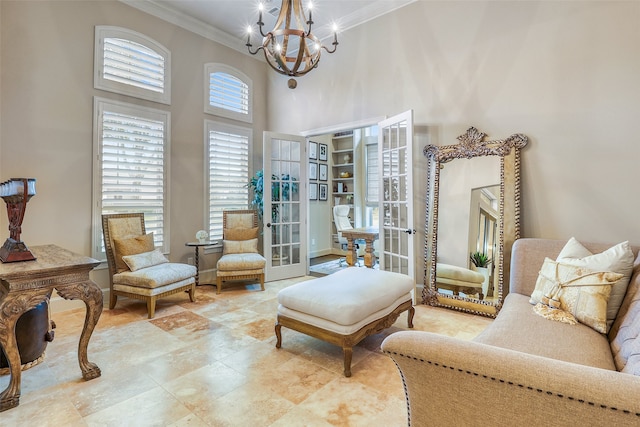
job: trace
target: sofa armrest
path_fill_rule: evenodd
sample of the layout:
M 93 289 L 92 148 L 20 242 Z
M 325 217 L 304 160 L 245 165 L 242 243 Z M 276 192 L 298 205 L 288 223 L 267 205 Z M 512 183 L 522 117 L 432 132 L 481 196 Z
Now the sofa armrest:
M 410 425 L 519 425 L 640 425 L 640 378 L 636 376 L 554 360 L 470 341 L 466 341 L 427 332 L 403 331 L 389 335 L 382 344 L 382 350 L 393 359 L 400 370 L 406 393 Z

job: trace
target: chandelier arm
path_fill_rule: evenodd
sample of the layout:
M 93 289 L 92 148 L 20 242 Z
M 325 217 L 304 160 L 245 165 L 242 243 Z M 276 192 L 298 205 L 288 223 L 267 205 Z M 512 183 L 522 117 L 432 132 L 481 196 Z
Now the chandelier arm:
M 255 51 L 252 51 L 252 47 L 253 47 L 251 43 L 246 43 L 245 45 L 247 46 L 249 53 L 253 55 L 257 54 L 260 50 L 264 49 L 264 47 L 262 46 L 258 47 Z
M 264 22 L 260 21 L 257 24 L 259 28 L 259 31 L 262 37 L 267 37 L 267 35 L 268 33 L 265 34 L 263 31 Z
M 333 48 L 334 49 L 330 50 L 325 46 L 323 45 L 320 47 L 330 54 L 335 52 L 339 43 L 336 41 L 332 42 Z

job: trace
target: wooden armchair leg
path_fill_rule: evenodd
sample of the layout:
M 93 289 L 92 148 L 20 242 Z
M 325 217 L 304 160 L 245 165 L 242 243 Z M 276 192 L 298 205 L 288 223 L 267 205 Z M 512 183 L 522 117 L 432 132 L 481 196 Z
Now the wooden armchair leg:
M 156 296 L 153 296 L 148 300 L 147 301 L 148 319 L 152 319 L 155 315 L 156 300 Z
M 117 301 L 117 296 L 114 292 L 112 288 L 110 291 L 109 309 L 114 309 Z
M 221 293 L 222 285 L 222 278 L 218 277 L 217 276 L 216 282 L 217 294 L 219 294 Z

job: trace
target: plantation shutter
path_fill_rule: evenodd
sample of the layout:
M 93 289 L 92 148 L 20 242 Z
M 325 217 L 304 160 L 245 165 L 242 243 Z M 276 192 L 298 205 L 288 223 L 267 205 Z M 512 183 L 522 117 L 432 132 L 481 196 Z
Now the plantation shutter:
M 249 88 L 247 84 L 234 76 L 223 72 L 210 73 L 209 90 L 209 104 L 213 107 L 219 108 L 246 115 L 249 113 Z
M 103 78 L 125 84 L 160 93 L 164 93 L 165 88 L 164 81 L 165 61 L 163 57 L 151 49 L 141 44 L 129 40 L 118 38 L 105 38 L 103 51 L 104 55 Z
M 156 246 L 165 248 L 164 224 L 165 190 L 165 147 L 167 119 L 155 119 L 145 115 L 143 111 L 139 114 L 124 113 L 117 108 L 106 106 L 102 109 L 101 116 L 102 214 L 141 212 L 145 213 L 145 225 L 147 233 L 153 232 Z
M 248 183 L 249 139 L 250 130 L 236 131 L 218 126 L 214 122 L 209 122 L 208 130 L 209 166 L 209 233 L 211 240 L 222 240 L 222 210 L 247 209 L 249 196 Z

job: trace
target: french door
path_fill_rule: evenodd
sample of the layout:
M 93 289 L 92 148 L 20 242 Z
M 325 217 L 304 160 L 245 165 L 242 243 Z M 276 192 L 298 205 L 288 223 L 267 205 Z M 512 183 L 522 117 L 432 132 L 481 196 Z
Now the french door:
M 264 156 L 263 191 L 264 255 L 266 259 L 265 280 L 270 281 L 306 275 L 307 269 L 307 170 L 306 139 L 300 136 L 280 134 L 271 132 L 264 132 L 263 141 L 263 150 Z
M 413 221 L 413 182 L 412 175 L 413 111 L 411 110 L 379 122 L 378 158 L 381 181 L 379 198 L 380 256 L 380 269 L 405 274 L 415 279 L 414 262 L 415 245 L 414 241 L 415 231 Z

